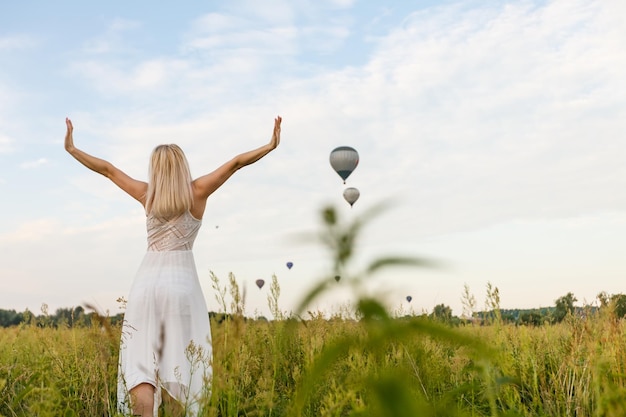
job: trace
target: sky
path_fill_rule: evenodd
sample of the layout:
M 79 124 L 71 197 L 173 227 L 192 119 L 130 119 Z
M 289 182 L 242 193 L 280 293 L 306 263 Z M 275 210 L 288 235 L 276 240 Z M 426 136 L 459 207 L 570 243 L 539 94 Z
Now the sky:
M 344 222 L 353 222 L 383 202 L 388 208 L 366 224 L 347 274 L 355 275 L 373 260 L 390 254 L 431 259 L 433 267 L 391 267 L 367 278 L 362 291 L 381 298 L 396 314 L 429 312 L 442 302 L 461 316 L 463 287 L 468 287 L 482 310 L 488 283 L 499 289 L 502 309 L 553 306 L 556 299 L 572 291 L 580 305 L 594 303 L 598 292 L 626 293 L 626 139 L 626 25 L 626 3 L 620 0 L 468 1 L 253 0 L 168 2 L 122 1 L 97 2 L 36 0 L 0 3 L 0 308 L 37 311 L 88 304 L 117 315 L 146 249 L 145 216 L 142 207 L 105 178 L 86 169 L 64 151 L 65 116 L 73 119 L 75 146 L 117 166 L 136 179 L 146 180 L 149 152 L 160 143 L 177 143 L 185 150 L 194 176 L 204 175 L 236 155 L 269 142 L 275 115 L 283 116 L 281 146 L 260 161 L 239 171 L 209 199 L 194 251 L 199 277 L 210 311 L 220 309 L 210 277 L 212 271 L 224 286 L 231 272 L 246 295 L 246 314 L 268 316 L 269 282 L 274 274 L 280 285 L 280 309 L 293 312 L 306 292 L 330 272 L 329 252 L 320 244 L 300 238 L 321 231 L 320 210 L 333 205 Z M 337 146 L 353 146 L 359 153 L 360 163 L 345 184 L 329 165 L 329 153 Z M 348 309 L 355 294 L 342 282 L 307 308 L 328 313 Z M 361 196 L 352 208 L 342 198 L 345 187 L 359 188 Z M 268 282 L 261 290 L 253 284 L 258 278 Z

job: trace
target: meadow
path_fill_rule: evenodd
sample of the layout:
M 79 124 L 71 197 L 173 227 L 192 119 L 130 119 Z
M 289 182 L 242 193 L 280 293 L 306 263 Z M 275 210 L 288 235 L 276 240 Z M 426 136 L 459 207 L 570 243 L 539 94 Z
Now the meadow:
M 579 416 L 626 416 L 626 325 L 608 305 L 589 314 L 569 315 L 557 325 L 521 326 L 505 323 L 498 313 L 497 298 L 490 319 L 480 325 L 471 322 L 454 326 L 426 316 L 395 316 L 374 298 L 360 296 L 351 317 L 304 312 L 309 301 L 323 295 L 338 273 L 358 294 L 358 288 L 372 272 L 397 264 L 428 265 L 427 260 L 399 258 L 376 259 L 360 273 L 347 274 L 347 265 L 352 256 L 353 243 L 364 223 L 360 220 L 344 226 L 331 209 L 324 212 L 325 233 L 322 240 L 328 245 L 335 267 L 303 301 L 301 310 L 288 315 L 280 310 L 280 285 L 274 276 L 268 300 L 273 320 L 244 318 L 244 301 L 233 274 L 223 283 L 212 274 L 216 298 L 224 314 L 212 318 L 213 346 L 213 378 L 206 384 L 212 388 L 203 399 L 203 416 Z M 116 416 L 116 380 L 120 327 L 108 318 L 93 314 L 91 327 L 52 326 L 36 321 L 0 330 L 0 416 Z
M 532 327 L 497 324 L 451 328 L 421 317 L 385 318 L 375 316 L 358 320 L 311 318 L 307 320 L 247 320 L 237 317 L 213 323 L 214 348 L 212 394 L 206 398 L 205 416 L 599 416 L 626 416 L 626 342 L 624 322 L 615 319 L 607 312 L 592 318 L 570 317 L 561 324 Z M 0 333 L 0 416 L 114 416 L 117 353 L 120 327 L 53 328 L 28 325 L 4 329 Z

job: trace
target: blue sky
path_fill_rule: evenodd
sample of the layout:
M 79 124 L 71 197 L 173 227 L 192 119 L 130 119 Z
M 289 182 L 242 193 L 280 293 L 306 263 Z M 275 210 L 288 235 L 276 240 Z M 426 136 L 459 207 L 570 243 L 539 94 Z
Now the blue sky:
M 571 290 L 581 302 L 592 302 L 599 291 L 625 292 L 626 202 L 626 148 L 623 137 L 626 126 L 626 56 L 623 52 L 626 6 L 622 1 L 457 1 L 322 1 L 136 2 L 115 1 L 97 5 L 77 1 L 4 3 L 0 8 L 0 188 L 3 197 L 0 224 L 0 308 L 39 310 L 43 302 L 53 309 L 87 302 L 116 313 L 116 299 L 126 294 L 145 249 L 144 215 L 140 206 L 110 183 L 82 167 L 63 151 L 64 117 L 73 118 L 76 146 L 106 159 L 138 179 L 146 179 L 148 154 L 159 143 L 179 143 L 186 152 L 194 175 L 204 174 L 234 155 L 267 142 L 275 115 L 283 115 L 283 143 L 272 155 L 238 173 L 210 199 L 194 252 L 209 308 L 217 309 L 208 271 L 213 271 L 225 282 L 230 271 L 247 290 L 247 313 L 268 315 L 267 291 L 254 288 L 255 279 L 279 276 L 282 308 L 289 311 L 326 270 L 325 253 L 319 247 L 298 242 L 294 235 L 317 229 L 319 208 L 333 203 L 348 221 L 383 200 L 393 200 L 394 206 L 371 224 L 360 242 L 355 269 L 380 254 L 426 255 L 446 265 L 438 269 L 393 269 L 372 278 L 367 290 L 384 297 L 392 310 L 421 312 L 443 302 L 461 315 L 460 297 L 466 283 L 483 307 L 486 283 L 499 287 L 503 307 L 544 307 Z M 341 145 L 353 146 L 360 152 L 361 162 L 345 186 L 327 163 L 330 150 Z M 310 308 L 329 311 L 350 302 L 348 291 L 340 288 Z M 358 187 L 362 196 L 351 210 L 340 196 L 346 186 Z

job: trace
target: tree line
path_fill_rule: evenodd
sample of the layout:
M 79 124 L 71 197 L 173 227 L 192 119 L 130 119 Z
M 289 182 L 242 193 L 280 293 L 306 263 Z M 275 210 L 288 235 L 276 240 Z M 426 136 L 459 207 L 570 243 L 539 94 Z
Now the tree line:
M 510 323 L 522 325 L 531 325 L 535 326 L 547 324 L 553 324 L 560 323 L 569 316 L 585 317 L 603 311 L 610 311 L 613 317 L 620 319 L 626 317 L 626 295 L 621 293 L 611 294 L 604 292 L 599 293 L 596 297 L 597 301 L 596 305 L 586 305 L 580 306 L 574 305 L 578 300 L 572 292 L 568 293 L 556 299 L 554 306 L 530 309 L 500 309 L 498 304 L 492 304 L 493 309 L 473 313 L 472 317 L 477 319 L 482 322 L 488 322 L 497 319 L 505 323 Z
M 13 309 L 0 309 L 0 328 L 4 328 L 23 325 L 33 325 L 39 327 L 50 327 L 54 328 L 63 327 L 74 328 L 89 327 L 95 324 L 101 324 L 105 318 L 107 323 L 114 326 L 122 323 L 124 317 L 124 313 L 104 316 L 95 311 L 87 312 L 83 306 L 67 308 L 58 308 L 54 313 L 50 313 L 46 304 L 41 307 L 41 313 L 36 315 L 27 309 L 23 312 L 19 312 Z M 221 323 L 232 318 L 232 314 L 224 313 L 217 313 L 212 311 L 208 314 L 210 319 L 217 323 Z M 261 317 L 256 320 L 268 320 Z
M 41 314 L 37 315 L 27 309 L 23 312 L 19 312 L 13 309 L 8 310 L 0 309 L 0 327 L 9 327 L 23 325 L 35 325 L 41 327 L 89 327 L 101 317 L 96 311 L 88 312 L 81 306 L 66 308 L 59 308 L 53 313 L 49 313 L 47 305 L 43 304 Z M 114 325 L 120 323 L 123 319 L 123 312 L 109 317 L 110 323 Z
M 455 325 L 465 324 L 471 322 L 480 324 L 491 323 L 495 321 L 512 324 L 536 326 L 561 323 L 568 315 L 582 317 L 597 313 L 602 310 L 610 312 L 617 319 L 626 318 L 626 295 L 621 293 L 609 294 L 602 292 L 597 295 L 597 305 L 576 306 L 575 304 L 578 300 L 571 291 L 556 299 L 554 306 L 526 309 L 500 309 L 500 298 L 498 288 L 488 283 L 487 288 L 487 295 L 484 310 L 476 311 L 476 301 L 466 284 L 462 298 L 464 311 L 462 316 L 454 316 L 450 307 L 444 304 L 436 305 L 428 316 L 435 320 Z
M 479 311 L 475 311 L 476 304 L 474 296 L 470 294 L 466 286 L 463 296 L 464 313 L 461 317 L 453 315 L 451 308 L 443 303 L 435 306 L 430 314 L 425 314 L 435 320 L 455 325 L 463 324 L 468 322 L 489 323 L 495 320 L 505 323 L 534 326 L 559 323 L 569 315 L 578 316 L 583 316 L 596 313 L 603 309 L 611 311 L 614 316 L 619 319 L 626 317 L 626 295 L 621 293 L 615 294 L 608 294 L 602 291 L 597 297 L 598 305 L 576 306 L 577 298 L 570 292 L 556 299 L 554 306 L 529 309 L 501 309 L 499 305 L 500 301 L 498 288 L 488 284 L 486 309 Z M 81 306 L 66 308 L 59 308 L 53 313 L 48 312 L 48 306 L 43 304 L 41 314 L 36 315 L 27 309 L 23 312 L 18 312 L 14 309 L 8 310 L 0 309 L 0 327 L 4 328 L 22 325 L 34 325 L 42 327 L 88 327 L 95 323 L 100 323 L 103 317 L 94 311 L 88 312 Z M 123 312 L 106 318 L 112 326 L 123 322 Z M 209 316 L 217 322 L 222 322 L 227 314 L 210 312 Z

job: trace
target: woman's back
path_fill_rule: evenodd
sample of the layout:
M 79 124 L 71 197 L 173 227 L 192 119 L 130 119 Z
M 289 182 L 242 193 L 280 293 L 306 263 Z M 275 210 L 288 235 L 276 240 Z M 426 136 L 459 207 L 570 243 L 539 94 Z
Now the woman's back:
M 201 220 L 194 218 L 188 210 L 181 215 L 171 220 L 161 220 L 152 215 L 148 215 L 146 222 L 147 230 L 148 251 L 165 251 L 192 250 L 195 239 L 202 223 Z

